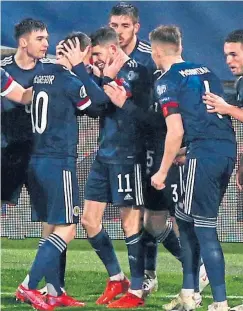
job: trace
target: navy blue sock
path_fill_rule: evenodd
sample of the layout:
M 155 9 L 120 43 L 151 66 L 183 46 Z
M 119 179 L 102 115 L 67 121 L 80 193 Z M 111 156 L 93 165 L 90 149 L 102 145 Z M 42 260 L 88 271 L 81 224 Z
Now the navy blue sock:
M 144 248 L 142 235 L 141 233 L 137 233 L 125 239 L 126 244 L 128 251 L 128 257 L 131 275 L 131 284 L 130 288 L 133 290 L 138 290 L 142 289 L 142 286 L 144 278 Z
M 225 273 L 225 265 L 224 258 L 221 246 L 218 240 L 217 232 L 215 227 L 195 227 L 195 231 L 197 235 L 200 245 L 202 258 L 206 268 L 207 274 L 209 279 L 214 301 L 218 302 L 225 301 L 226 299 Z
M 67 249 L 66 249 L 61 253 L 60 260 L 60 273 L 59 271 L 60 279 L 60 283 L 62 288 L 66 287 L 65 286 L 65 278 L 66 262 L 66 255 Z M 41 238 L 39 241 L 39 247 L 41 247 L 46 240 L 45 238 Z
M 198 271 L 200 255 L 200 249 L 198 240 L 194 230 L 194 224 L 177 218 L 177 223 L 179 227 L 180 235 L 181 253 L 181 257 L 183 269 L 183 284 L 182 289 L 195 289 L 197 282 Z
M 181 250 L 180 243 L 174 231 L 171 223 L 168 223 L 166 230 L 165 230 L 157 237 L 159 242 L 162 243 L 167 250 L 180 261 L 181 261 Z
M 117 258 L 110 238 L 105 230 L 102 227 L 102 229 L 97 235 L 93 237 L 88 239 L 91 245 L 105 266 L 110 277 L 120 273 L 121 269 Z
M 62 253 L 60 257 L 60 284 L 63 289 L 65 286 L 65 278 L 66 262 L 66 257 L 67 249 L 65 249 Z
M 156 237 L 155 237 L 147 231 L 144 228 L 143 235 L 144 250 L 145 258 L 145 270 L 154 271 L 156 271 L 157 259 L 157 254 L 158 246 Z
M 55 234 L 51 234 L 39 248 L 29 274 L 29 283 L 28 285 L 29 289 L 36 289 L 38 284 L 43 277 L 45 277 L 47 282 L 53 285 L 56 290 L 58 294 L 61 294 L 60 289 L 59 272 L 58 274 L 59 268 L 59 262 L 60 254 L 66 249 L 66 244 L 60 237 Z

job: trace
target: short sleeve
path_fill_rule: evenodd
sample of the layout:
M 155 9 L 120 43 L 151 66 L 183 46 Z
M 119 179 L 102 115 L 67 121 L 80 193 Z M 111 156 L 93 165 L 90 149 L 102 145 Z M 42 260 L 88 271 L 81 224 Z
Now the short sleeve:
M 16 84 L 16 83 L 13 79 L 5 70 L 1 68 L 1 93 L 0 91 L 1 96 L 5 96 L 12 91 Z
M 85 87 L 82 82 L 77 76 L 72 74 L 73 75 L 69 77 L 68 82 L 66 85 L 66 92 L 71 99 L 75 106 L 80 110 L 84 110 L 91 105 L 91 101 L 89 96 L 87 94 Z
M 179 110 L 178 89 L 175 84 L 171 83 L 172 82 L 165 80 L 161 79 L 157 81 L 155 85 L 155 94 L 156 100 L 159 104 L 161 108 L 162 113 L 165 118 L 171 114 L 180 113 Z

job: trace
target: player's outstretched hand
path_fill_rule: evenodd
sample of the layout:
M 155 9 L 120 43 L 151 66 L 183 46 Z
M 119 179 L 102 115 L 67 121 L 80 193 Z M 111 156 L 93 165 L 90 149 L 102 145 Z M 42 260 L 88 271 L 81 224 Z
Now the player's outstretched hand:
M 117 75 L 117 74 L 120 70 L 124 64 L 126 60 L 124 57 L 124 55 L 119 52 L 121 51 L 117 51 L 115 55 L 114 56 L 112 63 L 111 62 L 110 58 L 107 59 L 105 66 L 103 70 L 103 75 L 112 78 L 110 79 L 114 79 Z
M 158 171 L 158 172 L 154 174 L 151 178 L 151 185 L 157 190 L 161 190 L 165 188 L 165 180 L 167 176 L 168 175 L 160 171 Z
M 68 42 L 69 46 L 67 44 L 63 43 L 63 47 L 66 48 L 61 50 L 63 51 L 61 51 L 68 59 L 72 66 L 75 66 L 83 62 L 90 50 L 90 46 L 87 46 L 84 51 L 81 51 L 80 48 L 80 43 L 78 38 L 76 36 L 75 39 L 75 45 L 69 38 Z
M 106 85 L 104 85 L 104 90 L 108 97 L 111 99 L 112 103 L 118 107 L 122 108 L 127 98 L 127 96 L 125 88 L 122 86 L 118 86 L 115 81 L 112 81 L 112 82 Z
M 230 106 L 223 98 L 217 95 L 207 91 L 203 97 L 203 102 L 209 107 L 208 110 L 209 113 L 216 113 L 214 112 L 221 114 L 229 114 L 229 110 Z

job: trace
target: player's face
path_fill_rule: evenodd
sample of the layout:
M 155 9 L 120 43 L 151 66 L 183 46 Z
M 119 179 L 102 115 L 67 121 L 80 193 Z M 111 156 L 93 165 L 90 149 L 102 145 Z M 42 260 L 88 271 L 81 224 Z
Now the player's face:
M 131 17 L 122 15 L 120 16 L 111 16 L 110 19 L 109 26 L 114 29 L 119 36 L 119 43 L 121 48 L 123 49 L 129 45 L 132 41 L 136 35 L 139 30 L 140 26 L 139 23 L 134 23 Z
M 44 57 L 45 57 L 49 45 L 48 40 L 48 34 L 47 30 L 36 30 L 38 31 L 33 31 L 29 34 L 25 36 L 25 49 L 28 55 L 28 56 L 32 57 L 36 59 L 40 59 Z
M 104 69 L 105 65 L 109 60 L 112 61 L 112 46 L 107 45 L 101 46 L 102 45 L 99 45 L 92 47 L 92 58 L 94 65 L 98 67 L 101 71 Z
M 226 42 L 224 46 L 224 51 L 226 58 L 226 62 L 230 69 L 233 75 L 237 76 L 243 74 L 243 44 L 239 42 Z

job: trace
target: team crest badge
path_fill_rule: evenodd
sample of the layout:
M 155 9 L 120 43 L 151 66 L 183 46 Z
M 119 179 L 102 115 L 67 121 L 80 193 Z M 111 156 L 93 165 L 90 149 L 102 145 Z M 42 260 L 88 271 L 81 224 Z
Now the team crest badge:
M 75 206 L 73 209 L 73 212 L 74 216 L 78 216 L 80 211 L 80 207 L 79 206 Z

